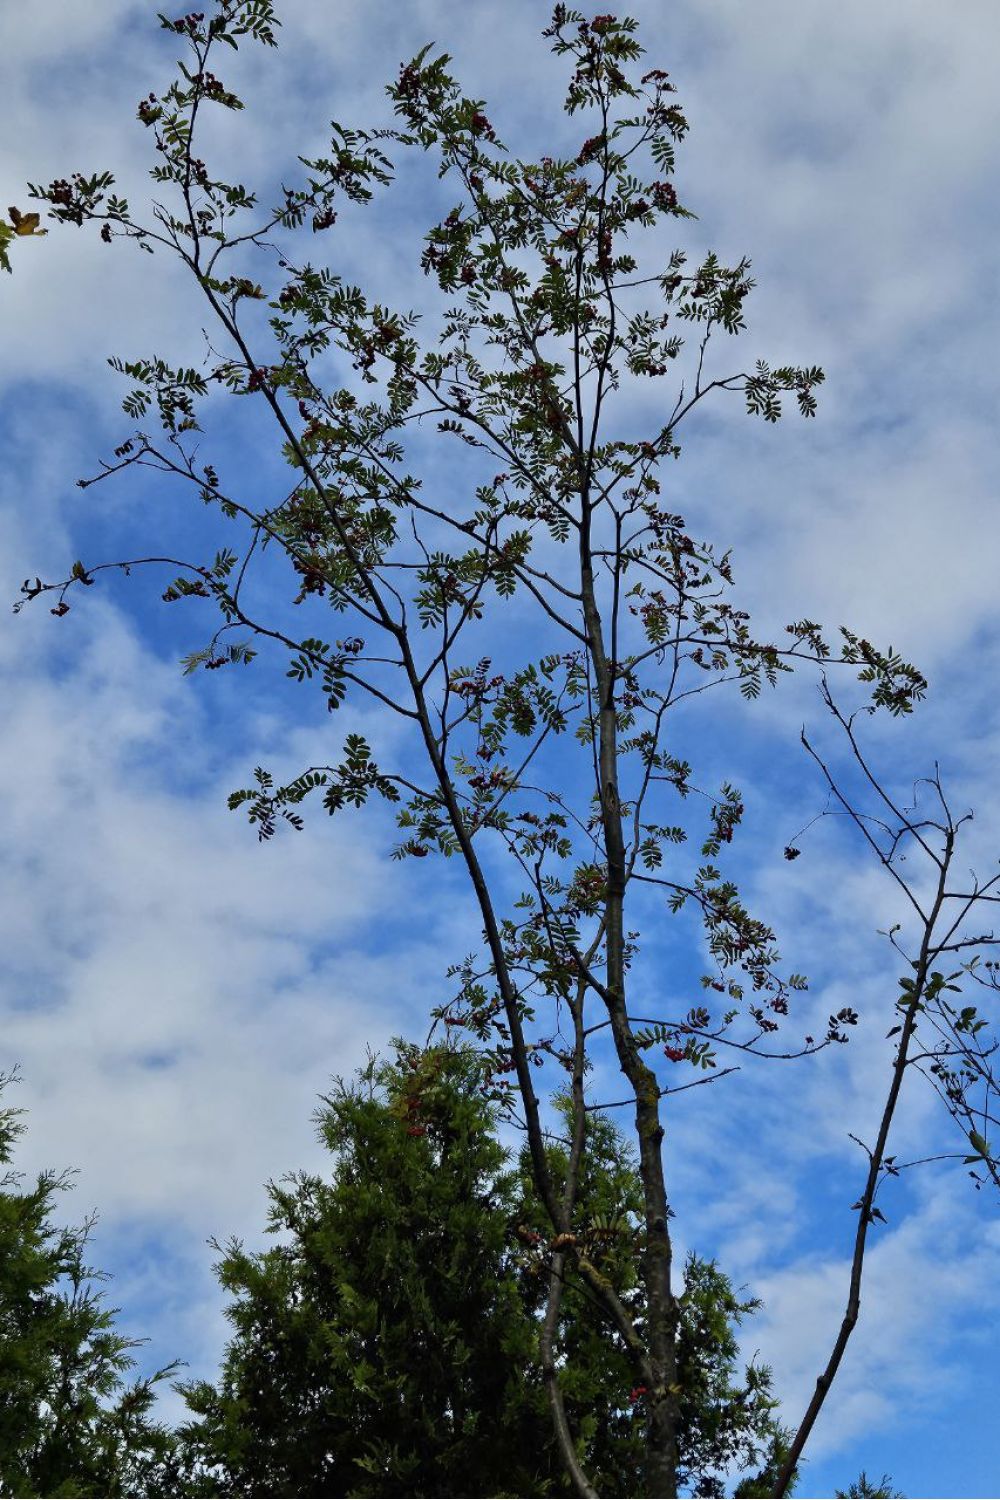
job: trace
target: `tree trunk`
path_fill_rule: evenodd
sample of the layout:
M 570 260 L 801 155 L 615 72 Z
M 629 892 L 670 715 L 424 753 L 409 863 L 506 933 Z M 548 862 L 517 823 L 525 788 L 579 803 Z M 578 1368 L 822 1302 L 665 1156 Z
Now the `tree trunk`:
M 607 661 L 590 556 L 587 522 L 581 532 L 581 579 L 588 643 L 598 691 L 598 760 L 600 801 L 607 862 L 606 912 L 606 1001 L 618 1060 L 634 1092 L 636 1128 L 640 1155 L 639 1167 L 645 1202 L 646 1245 L 643 1270 L 647 1304 L 647 1344 L 654 1383 L 646 1398 L 649 1415 L 647 1438 L 646 1494 L 653 1497 L 676 1496 L 677 1488 L 676 1310 L 671 1285 L 672 1251 L 661 1147 L 664 1133 L 660 1120 L 659 1091 L 655 1075 L 642 1059 L 628 1019 L 625 988 L 625 925 L 626 855 L 620 809 L 614 664 Z

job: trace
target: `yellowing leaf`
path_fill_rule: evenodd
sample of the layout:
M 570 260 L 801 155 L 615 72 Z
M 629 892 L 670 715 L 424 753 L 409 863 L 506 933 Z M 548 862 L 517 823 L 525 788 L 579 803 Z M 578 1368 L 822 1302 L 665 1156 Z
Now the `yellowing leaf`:
M 40 228 L 40 214 L 36 212 L 23 214 L 15 206 L 10 206 L 8 210 L 11 218 L 15 234 L 22 237 L 47 234 L 47 230 Z

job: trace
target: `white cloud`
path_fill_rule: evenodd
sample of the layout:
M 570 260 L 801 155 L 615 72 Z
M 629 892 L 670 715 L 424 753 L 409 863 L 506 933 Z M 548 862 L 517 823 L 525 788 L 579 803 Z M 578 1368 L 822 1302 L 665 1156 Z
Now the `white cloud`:
M 877 1231 L 866 1261 L 861 1318 L 816 1431 L 810 1454 L 820 1459 L 852 1438 L 892 1425 L 903 1402 L 916 1412 L 932 1410 L 946 1387 L 958 1399 L 972 1381 L 966 1363 L 976 1338 L 974 1328 L 955 1338 L 955 1321 L 972 1314 L 977 1321 L 996 1317 L 1000 1246 L 995 1225 L 984 1226 L 960 1183 L 955 1188 L 936 1180 L 918 1208 L 896 1229 Z M 775 1369 L 777 1385 L 789 1415 L 803 1411 L 831 1348 L 844 1313 L 849 1265 L 846 1257 L 814 1256 L 754 1284 L 766 1304 L 748 1338 L 758 1343 Z
M 7 682 L 18 703 L 4 719 L 0 755 L 17 768 L 17 797 L 6 820 L 3 874 L 6 964 L 4 1052 L 24 1067 L 27 1099 L 38 1106 L 31 1136 L 33 1158 L 59 1162 L 69 1152 L 86 1173 L 87 1189 L 108 1213 L 192 1214 L 199 1224 L 211 1203 L 230 1216 L 247 1181 L 283 1163 L 289 1129 L 301 1136 L 309 1101 L 331 1072 L 352 1066 L 369 1035 L 389 1025 L 379 996 L 357 994 L 355 952 L 374 895 L 375 854 L 347 827 L 255 850 L 248 830 L 224 810 L 224 784 L 211 784 L 192 796 L 169 791 L 156 759 L 177 718 L 193 712 L 169 667 L 151 660 L 115 621 L 103 618 L 89 649 L 75 655 L 72 681 Z M 328 957 L 309 958 L 319 944 Z

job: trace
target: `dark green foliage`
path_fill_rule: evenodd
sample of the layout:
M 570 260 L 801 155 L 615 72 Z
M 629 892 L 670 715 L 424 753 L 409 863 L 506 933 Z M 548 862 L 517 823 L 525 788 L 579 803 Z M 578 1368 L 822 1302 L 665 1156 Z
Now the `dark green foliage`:
M 535 1330 L 524 1310 L 508 1253 L 506 1208 L 516 1186 L 478 1091 L 479 1067 L 469 1054 L 440 1050 L 422 1054 L 406 1049 L 391 1066 L 368 1065 L 356 1087 L 337 1086 L 319 1116 L 323 1137 L 338 1162 L 331 1181 L 300 1175 L 271 1188 L 270 1226 L 282 1241 L 264 1254 L 249 1254 L 236 1243 L 228 1245 L 218 1269 L 234 1330 L 219 1384 L 195 1383 L 184 1392 L 196 1419 L 181 1432 L 189 1455 L 185 1493 L 232 1495 L 472 1495 L 565 1493 L 544 1396 L 532 1370 Z
M 862 1470 L 856 1482 L 852 1483 L 847 1491 L 834 1491 L 839 1500 L 902 1500 L 902 1493 L 894 1490 L 891 1477 L 885 1473 L 877 1483 L 868 1478 L 866 1471 Z
M 170 1438 L 151 1418 L 155 1382 L 172 1371 L 126 1385 L 125 1372 L 135 1363 L 129 1351 L 137 1345 L 114 1330 L 115 1310 L 107 1307 L 97 1286 L 99 1276 L 85 1264 L 88 1228 L 59 1228 L 52 1222 L 56 1194 L 68 1185 L 66 1176 L 43 1173 L 31 1188 L 23 1188 L 19 1174 L 8 1170 L 0 1180 L 0 1496 L 118 1496 L 144 1493 L 148 1475 L 166 1454 Z M 0 1107 L 0 1166 L 8 1168 L 15 1142 L 23 1130 L 16 1110 Z M 0 1076 L 0 1090 L 12 1080 Z
M 172 1493 L 208 1495 L 569 1495 L 538 1370 L 538 1315 L 544 1301 L 550 1245 L 524 1160 L 514 1170 L 495 1133 L 494 1111 L 483 1095 L 483 1062 L 469 1049 L 400 1047 L 393 1063 L 370 1063 L 353 1087 L 338 1085 L 319 1115 L 323 1137 L 337 1161 L 331 1180 L 299 1175 L 271 1188 L 270 1226 L 280 1243 L 260 1255 L 229 1244 L 218 1267 L 234 1331 L 218 1384 L 199 1382 L 184 1387 L 193 1418 L 181 1431 L 183 1459 Z M 696 1494 L 722 1494 L 723 1473 L 734 1465 L 758 1473 L 781 1438 L 766 1370 L 755 1370 L 738 1383 L 734 1324 L 757 1304 L 740 1300 L 716 1266 L 690 1259 L 680 1332 L 685 1484 Z M 634 1495 L 641 1482 L 645 1412 L 627 1355 L 574 1278 L 564 1298 L 559 1344 L 567 1409 L 587 1470 L 602 1495 Z M 609 1120 L 593 1115 L 578 1198 L 579 1240 L 642 1321 L 642 1300 L 632 1245 L 643 1199 L 628 1146 Z M 551 1147 L 553 1172 L 566 1169 L 561 1147 Z

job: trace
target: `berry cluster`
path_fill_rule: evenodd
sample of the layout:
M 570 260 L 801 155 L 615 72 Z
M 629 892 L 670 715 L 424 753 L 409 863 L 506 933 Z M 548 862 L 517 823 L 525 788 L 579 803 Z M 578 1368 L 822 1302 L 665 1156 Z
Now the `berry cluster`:
M 175 20 L 165 23 L 166 28 L 182 35 L 196 36 L 200 25 L 205 19 L 204 13 L 191 13 Z
M 51 183 L 45 195 L 59 211 L 59 217 L 65 221 L 75 223 L 82 226 L 91 206 L 84 177 L 81 173 L 73 173 L 71 180 L 57 179 Z

